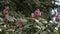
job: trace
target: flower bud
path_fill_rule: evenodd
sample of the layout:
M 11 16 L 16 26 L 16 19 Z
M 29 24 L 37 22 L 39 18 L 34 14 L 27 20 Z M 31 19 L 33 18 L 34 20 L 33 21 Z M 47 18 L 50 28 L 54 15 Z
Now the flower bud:
M 4 15 L 7 14 L 8 14 L 9 8 L 10 7 L 5 7 L 5 9 L 3 11 Z
M 56 20 L 59 21 L 60 19 L 60 13 L 58 13 L 57 17 L 56 15 Z
M 22 25 L 23 23 L 23 22 L 22 18 L 16 20 L 16 25 Z
M 35 9 L 34 16 L 36 17 L 40 17 L 41 15 L 41 13 L 39 9 L 37 9 L 36 11 Z
M 5 15 L 4 17 L 4 21 L 7 22 L 8 22 L 8 15 Z

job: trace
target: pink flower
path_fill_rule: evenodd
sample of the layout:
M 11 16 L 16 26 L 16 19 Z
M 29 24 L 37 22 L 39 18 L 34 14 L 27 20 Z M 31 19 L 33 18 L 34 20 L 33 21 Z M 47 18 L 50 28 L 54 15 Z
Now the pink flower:
M 8 15 L 5 15 L 4 17 L 4 21 L 7 22 L 8 22 Z
M 35 9 L 34 16 L 36 17 L 40 17 L 41 15 L 41 13 L 39 9 L 37 9 L 36 11 Z
M 9 8 L 10 7 L 5 7 L 5 9 L 3 11 L 4 14 L 8 14 Z
M 22 18 L 16 20 L 16 25 L 22 25 L 23 23 L 23 22 Z
M 60 13 L 58 13 L 58 16 L 57 14 L 56 20 L 60 20 Z

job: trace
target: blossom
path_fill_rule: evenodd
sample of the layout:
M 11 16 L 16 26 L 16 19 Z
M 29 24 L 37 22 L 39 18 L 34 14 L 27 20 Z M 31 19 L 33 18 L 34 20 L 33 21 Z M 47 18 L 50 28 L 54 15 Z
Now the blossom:
M 22 25 L 23 23 L 23 22 L 22 18 L 16 20 L 16 25 Z
M 4 17 L 4 21 L 7 22 L 8 22 L 8 15 L 5 15 Z
M 9 7 L 7 6 L 6 5 L 3 11 L 4 15 L 4 21 L 7 22 L 8 22 L 8 15 Z
M 34 16 L 37 17 L 41 16 L 41 13 L 39 9 L 37 9 L 36 11 L 35 9 Z
M 3 11 L 4 14 L 8 14 L 9 8 L 10 7 L 5 7 L 5 9 Z
M 56 20 L 60 20 L 60 13 L 58 13 L 57 17 L 56 15 Z

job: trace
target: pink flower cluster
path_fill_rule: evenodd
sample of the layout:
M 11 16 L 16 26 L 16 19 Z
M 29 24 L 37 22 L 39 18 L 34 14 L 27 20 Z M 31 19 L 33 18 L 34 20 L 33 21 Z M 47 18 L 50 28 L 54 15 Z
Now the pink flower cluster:
M 8 22 L 8 17 L 9 7 L 7 5 L 3 11 L 4 17 L 4 21 L 7 22 Z
M 8 15 L 5 15 L 4 17 L 4 21 L 7 22 L 8 22 Z
M 4 11 L 3 12 L 5 15 L 8 14 L 9 8 L 10 7 L 5 7 Z
M 41 13 L 39 9 L 37 9 L 37 11 L 36 9 L 34 13 L 35 17 L 40 17 L 41 15 Z
M 30 15 L 33 17 L 40 17 L 41 15 L 41 13 L 39 9 L 38 9 L 34 11 L 35 12 Z
M 21 17 L 20 19 L 18 19 L 14 22 L 16 22 L 16 25 L 22 25 L 23 23 L 23 21 Z
M 56 15 L 56 20 L 59 21 L 60 19 L 60 13 L 58 13 L 57 17 Z

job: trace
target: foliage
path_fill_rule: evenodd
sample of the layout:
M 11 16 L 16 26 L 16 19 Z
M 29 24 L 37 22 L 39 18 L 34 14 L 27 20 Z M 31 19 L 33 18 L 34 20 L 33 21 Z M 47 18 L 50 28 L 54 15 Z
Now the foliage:
M 54 23 L 50 23 L 50 22 L 48 22 L 49 19 L 46 18 L 49 18 L 50 15 L 49 12 L 50 12 L 50 8 L 52 8 L 53 6 L 51 3 L 52 0 L 0 0 L 0 10 L 1 12 L 0 12 L 0 33 L 2 33 L 2 34 L 8 34 L 9 33 L 9 34 L 53 34 L 54 32 L 55 27 L 58 27 L 60 31 L 60 28 L 59 27 L 60 25 L 58 23 L 54 22 Z M 31 17 L 27 17 L 27 16 L 30 16 L 31 13 L 33 13 L 36 8 L 39 8 L 42 13 L 42 18 L 41 17 L 39 19 L 31 18 Z M 3 18 L 4 16 L 3 16 L 3 10 L 5 5 L 8 5 L 10 9 L 9 9 L 9 16 L 8 16 L 9 17 L 8 20 L 10 21 L 7 23 L 4 22 L 4 20 L 3 20 L 4 18 Z M 21 26 L 20 27 L 16 26 L 15 21 L 18 18 L 22 17 L 23 18 L 23 22 L 24 22 L 23 25 Z M 25 16 L 26 16 L 26 17 Z M 51 18 L 51 17 L 50 17 Z M 47 19 L 47 20 L 46 19 Z M 58 25 L 58 26 L 57 26 Z
M 18 27 L 14 25 L 12 25 L 13 22 L 6 26 L 6 29 L 3 29 L 3 26 L 1 29 L 5 31 L 5 33 L 12 33 L 12 34 L 14 33 L 17 34 L 15 33 L 20 34 L 48 34 L 48 33 L 52 34 L 54 32 L 55 26 L 56 28 L 58 23 L 50 23 L 45 20 L 46 19 L 40 18 L 38 20 L 33 18 L 23 18 L 25 19 L 22 19 L 26 21 L 24 22 L 22 27 Z M 4 28 L 5 28 L 5 27 L 4 26 Z
M 20 15 L 18 14 L 21 13 L 25 15 L 26 16 L 30 16 L 31 13 L 34 12 L 34 11 L 36 8 L 37 7 L 40 9 L 44 18 L 49 15 L 46 15 L 50 13 L 49 12 L 50 9 L 53 5 L 51 3 L 52 0 L 0 0 L 0 8 L 1 6 L 0 10 L 2 11 L 4 6 L 7 4 L 9 5 L 10 9 L 10 15 L 12 13 Z M 48 12 L 47 13 L 47 11 L 48 11 Z M 29 13 L 28 14 L 28 12 L 29 12 Z M 47 16 L 44 16 L 45 15 Z

